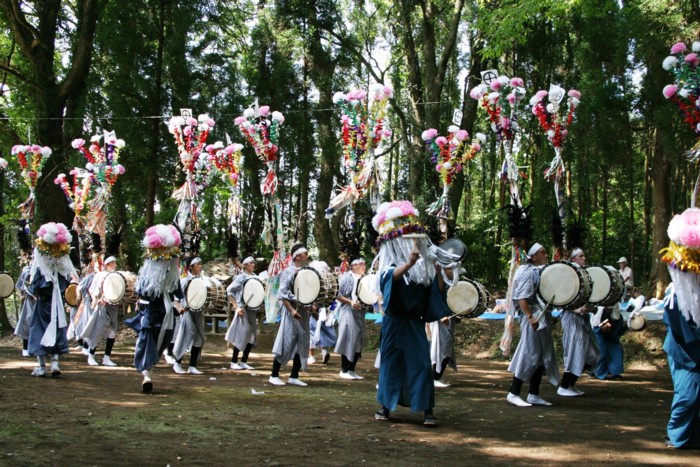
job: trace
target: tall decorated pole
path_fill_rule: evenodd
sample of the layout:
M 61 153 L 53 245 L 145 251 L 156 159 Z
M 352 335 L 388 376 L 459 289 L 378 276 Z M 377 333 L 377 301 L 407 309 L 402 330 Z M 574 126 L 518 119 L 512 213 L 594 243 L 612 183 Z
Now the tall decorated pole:
M 35 195 L 37 183 L 42 174 L 42 170 L 46 162 L 53 152 L 49 147 L 44 147 L 29 144 L 31 145 L 17 145 L 12 148 L 11 154 L 17 157 L 21 170 L 21 176 L 24 183 L 29 189 L 29 196 L 20 206 L 20 211 L 23 223 L 31 230 L 31 225 L 33 221 L 35 212 Z
M 168 123 L 169 131 L 174 137 L 178 150 L 180 162 L 185 176 L 185 180 L 182 186 L 173 192 L 172 197 L 180 201 L 179 207 L 173 222 L 181 232 L 183 257 L 198 255 L 201 232 L 198 215 L 198 198 L 209 182 L 210 172 L 208 160 L 208 155 L 204 149 L 210 130 L 215 126 L 215 121 L 205 114 L 201 114 L 195 119 L 192 115 L 191 109 L 180 109 L 181 115 L 170 119 Z
M 382 140 L 391 136 L 391 131 L 386 128 L 387 103 L 393 94 L 392 88 L 379 84 L 370 85 L 369 93 L 359 89 L 346 93 L 338 92 L 333 97 L 333 102 L 340 106 L 341 111 L 343 167 L 349 180 L 348 185 L 339 189 L 338 193 L 332 198 L 326 211 L 326 218 L 330 218 L 343 208 L 348 206 L 345 217 L 345 225 L 352 228 L 354 221 L 353 205 L 367 193 L 374 211 L 380 202 L 379 190 L 383 182 L 383 175 L 376 165 L 376 150 Z
M 577 108 L 580 102 L 581 93 L 573 88 L 567 93 L 563 88 L 557 85 L 551 85 L 549 92 L 540 89 L 531 99 L 532 112 L 537 118 L 548 139 L 554 148 L 555 155 L 544 175 L 545 179 L 553 181 L 559 220 L 561 226 L 562 238 L 561 245 L 555 245 L 556 250 L 552 260 L 560 260 L 568 246 L 566 235 L 566 213 L 567 209 L 566 196 L 564 184 L 566 169 L 562 153 L 563 144 Z M 564 99 L 568 94 L 568 99 L 564 105 Z M 548 97 L 548 103 L 543 102 Z
M 229 227 L 239 236 L 240 218 L 242 210 L 240 199 L 238 193 L 238 189 L 241 173 L 241 166 L 243 159 L 242 153 L 243 145 L 236 143 L 229 143 L 226 147 L 220 140 L 215 143 L 208 145 L 205 148 L 208 154 L 208 160 L 211 170 L 216 174 L 220 176 L 222 180 L 229 187 L 230 193 L 227 203 L 227 214 Z
M 440 223 L 440 229 L 443 234 L 447 234 L 447 220 L 452 218 L 452 212 L 449 197 L 449 191 L 454 179 L 462 170 L 464 164 L 475 157 L 481 150 L 481 144 L 485 143 L 486 136 L 478 132 L 474 141 L 468 143 L 469 133 L 452 124 L 447 130 L 447 136 L 438 136 L 438 131 L 432 128 L 423 132 L 421 136 L 430 154 L 431 160 L 440 176 L 443 187 L 442 195 L 425 210 L 428 214 L 438 218 Z
M 265 205 L 265 216 L 262 237 L 267 245 L 272 245 L 274 249 L 274 254 L 268 269 L 269 276 L 266 297 L 267 322 L 274 322 L 278 306 L 277 293 L 279 285 L 279 275 L 286 265 L 284 232 L 282 220 L 281 208 L 277 195 L 278 180 L 275 167 L 279 157 L 278 141 L 279 137 L 279 128 L 284 122 L 284 117 L 282 113 L 277 111 L 271 111 L 269 106 L 258 106 L 257 99 L 255 104 L 234 120 L 241 133 L 253 148 L 256 154 L 266 167 L 267 171 L 262 184 L 263 201 Z
M 498 147 L 503 159 L 499 179 L 508 186 L 510 202 L 508 207 L 509 231 L 511 242 L 511 256 L 506 297 L 507 315 L 504 334 L 501 343 L 501 349 L 505 355 L 509 355 L 512 335 L 513 312 L 510 298 L 513 278 L 517 269 L 527 258 L 526 253 L 531 221 L 528 215 L 528 208 L 523 208 L 520 192 L 520 180 L 525 177 L 519 169 L 515 160 L 514 145 L 520 127 L 519 123 L 523 109 L 523 102 L 526 93 L 524 79 L 517 77 L 509 78 L 504 75 L 498 75 L 497 70 L 486 70 L 481 72 L 483 82 L 470 90 L 470 97 L 478 101 L 485 111 L 488 122 L 499 143 Z
M 686 155 L 690 161 L 700 167 L 700 41 L 696 41 L 691 44 L 690 50 L 683 42 L 678 42 L 671 47 L 671 55 L 665 58 L 662 64 L 663 68 L 671 72 L 674 76 L 674 83 L 663 87 L 663 96 L 677 105 L 684 122 L 690 125 L 695 133 L 697 140 L 693 147 Z M 695 208 L 700 190 L 700 173 L 693 189 L 691 200 L 691 208 Z

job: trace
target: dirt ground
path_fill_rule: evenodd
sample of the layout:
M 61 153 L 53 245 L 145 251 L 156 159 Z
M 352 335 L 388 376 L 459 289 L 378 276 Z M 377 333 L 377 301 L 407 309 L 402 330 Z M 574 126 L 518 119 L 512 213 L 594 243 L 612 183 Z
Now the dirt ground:
M 314 364 L 301 377 L 310 384 L 307 388 L 270 386 L 267 382 L 272 361 L 270 353 L 274 329 L 266 330 L 249 361 L 257 370 L 237 372 L 228 369 L 230 353 L 219 336 L 209 338 L 200 367 L 204 376 L 177 375 L 163 363 L 154 370 L 154 394 L 144 396 L 140 391 L 140 375 L 131 367 L 133 343 L 131 332 L 122 333 L 113 357 L 120 368 L 88 367 L 83 356 L 73 350 L 61 359 L 61 378 L 36 378 L 29 376 L 36 360 L 21 357 L 17 338 L 0 340 L 0 465 L 352 465 L 591 464 L 699 465 L 700 452 L 668 449 L 662 444 L 673 391 L 660 346 L 663 330 L 659 322 L 627 339 L 626 347 L 631 358 L 621 381 L 601 381 L 583 376 L 577 386 L 587 394 L 578 398 L 557 397 L 556 388 L 543 382 L 542 396 L 555 404 L 551 407 L 515 408 L 504 401 L 511 377 L 505 358 L 495 356 L 502 323 L 473 321 L 459 327 L 459 372 L 448 369 L 444 378 L 452 386 L 436 390 L 436 415 L 441 424 L 436 430 L 422 427 L 422 416 L 400 407 L 388 423 L 374 421 L 377 370 L 373 367 L 374 353 L 367 351 L 357 368 L 364 381 L 339 380 L 339 356 L 333 355 L 328 365 Z M 290 368 L 283 368 L 284 380 Z

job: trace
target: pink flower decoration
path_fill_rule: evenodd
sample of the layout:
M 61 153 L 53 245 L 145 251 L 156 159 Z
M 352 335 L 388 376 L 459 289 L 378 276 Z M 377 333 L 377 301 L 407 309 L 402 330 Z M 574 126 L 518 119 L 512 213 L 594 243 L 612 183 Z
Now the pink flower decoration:
M 509 95 L 508 93 L 507 99 L 509 103 L 511 106 L 514 105 L 515 101 L 516 101 L 516 97 L 514 93 L 510 93 Z
M 490 84 L 490 88 L 494 91 L 498 91 L 502 86 L 501 82 L 497 80 L 493 80 Z
M 234 119 L 234 123 L 235 125 L 239 125 L 245 121 L 248 120 L 243 116 L 239 116 Z
M 443 136 L 442 136 L 435 138 L 435 143 L 439 146 L 441 147 L 445 145 L 447 143 L 447 139 Z
M 678 42 L 671 47 L 671 53 L 674 54 L 682 53 L 686 51 L 687 49 L 686 45 L 682 42 Z
M 205 151 L 210 152 L 214 150 L 214 145 L 212 144 L 210 144 L 205 147 Z
M 262 106 L 259 108 L 259 112 L 260 116 L 266 117 L 269 115 L 270 111 L 270 107 L 268 106 Z
M 568 91 L 568 96 L 573 98 L 580 99 L 581 97 L 581 92 L 575 89 L 572 89 Z
M 524 80 L 521 78 L 517 77 L 513 77 L 510 82 L 512 88 L 513 87 L 524 87 Z
M 210 128 L 215 126 L 215 120 L 209 118 L 206 123 Z
M 187 126 L 183 128 L 183 134 L 186 136 L 190 136 L 192 134 L 192 130 L 191 127 Z
M 694 66 L 698 66 L 699 62 L 700 64 L 700 59 L 699 59 L 697 54 L 695 53 L 690 53 L 685 56 L 684 59 L 686 62 L 690 63 Z
M 432 129 L 425 130 L 422 134 L 421 136 L 424 141 L 427 141 L 432 140 L 437 136 L 438 132 L 436 129 L 430 128 Z
M 190 126 L 197 126 L 198 124 L 198 123 L 197 119 L 191 117 L 187 119 L 186 124 Z
M 673 95 L 675 95 L 678 89 L 676 85 L 670 84 L 664 87 L 662 92 L 664 96 L 666 99 L 670 99 Z
M 545 90 L 539 90 L 536 94 L 535 96 L 538 101 L 540 101 L 544 99 L 548 94 L 549 93 Z
M 481 147 L 479 143 L 475 142 L 471 144 L 471 146 L 474 151 L 477 152 L 481 150 Z
M 73 148 L 77 149 L 83 147 L 85 143 L 85 140 L 80 138 L 78 139 L 73 140 L 71 144 Z
M 465 130 L 460 130 L 456 133 L 455 137 L 460 141 L 463 141 L 469 137 L 468 132 Z
M 387 86 L 385 86 L 384 89 L 384 93 L 387 98 L 391 98 L 393 95 L 393 90 L 391 87 Z

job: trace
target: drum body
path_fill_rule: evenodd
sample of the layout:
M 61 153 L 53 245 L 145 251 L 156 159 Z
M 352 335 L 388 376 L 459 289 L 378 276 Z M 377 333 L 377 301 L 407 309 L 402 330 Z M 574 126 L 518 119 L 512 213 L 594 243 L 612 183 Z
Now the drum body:
M 81 299 L 81 295 L 78 284 L 74 283 L 69 284 L 64 293 L 65 302 L 72 307 L 76 307 L 80 305 Z
M 127 271 L 116 271 L 108 274 L 104 279 L 102 286 L 102 298 L 108 303 L 115 305 L 125 303 L 132 303 L 136 301 L 137 296 L 135 290 L 137 276 Z
M 265 288 L 263 283 L 258 278 L 252 277 L 246 281 L 243 287 L 243 302 L 248 309 L 254 310 L 258 310 L 264 305 L 265 293 Z
M 13 293 L 15 284 L 14 281 L 10 275 L 6 273 L 0 273 L 0 300 L 9 297 Z
M 306 305 L 316 304 L 320 307 L 329 307 L 336 298 L 338 290 L 338 282 L 336 276 L 329 270 L 324 269 L 320 271 L 310 267 L 305 267 L 296 272 L 293 283 L 293 291 L 299 304 Z
M 374 306 L 378 300 L 378 296 L 375 291 L 378 286 L 378 276 L 375 274 L 365 274 L 357 281 L 356 290 L 356 294 L 359 301 L 368 306 Z
M 446 301 L 448 306 L 453 313 L 464 316 L 468 318 L 474 318 L 483 314 L 487 307 L 487 293 L 483 285 L 465 277 L 461 277 L 453 286 L 448 289 Z
M 210 287 L 207 287 L 207 283 L 202 277 L 196 277 L 189 282 L 187 286 L 186 296 L 188 308 L 194 311 L 201 311 L 213 313 L 220 312 L 226 308 L 227 299 L 226 298 L 226 292 L 224 286 L 210 281 Z
M 646 320 L 644 316 L 638 313 L 631 313 L 627 320 L 627 325 L 630 330 L 635 331 L 639 331 L 643 330 L 646 326 Z
M 591 294 L 592 282 L 590 276 L 587 271 L 576 264 L 566 261 L 558 261 L 547 264 L 540 273 L 540 281 L 538 294 L 544 302 L 563 309 L 576 309 L 585 305 L 589 300 Z
M 619 271 L 610 266 L 594 266 L 586 268 L 591 278 L 592 282 L 591 294 L 589 298 L 589 303 L 593 305 L 604 306 L 611 306 L 620 301 L 624 292 L 624 281 Z

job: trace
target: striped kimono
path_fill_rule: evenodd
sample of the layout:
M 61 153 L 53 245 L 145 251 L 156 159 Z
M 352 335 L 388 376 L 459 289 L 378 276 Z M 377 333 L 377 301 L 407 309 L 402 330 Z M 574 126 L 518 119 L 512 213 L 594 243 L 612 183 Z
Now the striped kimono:
M 188 310 L 180 316 L 179 324 L 174 331 L 174 345 L 173 354 L 176 360 L 180 360 L 193 347 L 202 347 L 206 340 L 205 333 L 205 326 L 203 310 L 195 311 L 188 308 L 186 301 L 188 284 L 197 277 L 188 272 L 187 276 L 181 279 L 180 284 L 182 290 L 183 298 L 180 303 Z
M 338 305 L 338 335 L 335 347 L 335 352 L 344 355 L 348 360 L 353 361 L 356 354 L 362 352 L 365 330 L 365 309 L 355 310 L 349 305 L 337 301 Z M 338 295 L 350 299 L 356 303 L 358 300 L 356 294 L 356 285 L 361 276 L 348 272 L 340 276 Z
M 563 330 L 563 334 L 562 341 L 564 353 L 564 372 L 568 372 L 573 374 L 578 377 L 583 373 L 585 365 L 589 365 L 592 369 L 596 365 L 600 352 L 598 345 L 594 337 L 588 314 L 581 312 L 586 308 L 583 307 L 578 310 L 563 310 L 561 317 L 561 322 Z
M 530 323 L 522 315 L 518 300 L 526 299 L 534 315 L 541 309 L 536 298 L 536 291 L 539 285 L 539 269 L 527 262 L 518 269 L 513 280 L 512 304 L 517 315 L 521 315 L 520 322 L 521 333 L 519 342 L 508 370 L 513 373 L 515 377 L 528 383 L 539 366 L 544 366 L 547 377 L 551 384 L 557 386 L 559 382 L 559 369 L 555 354 L 551 328 L 553 321 L 551 313 L 547 312 L 540 317 L 540 329 L 535 331 Z
M 256 342 L 257 320 L 256 311 L 252 310 L 245 306 L 243 296 L 243 289 L 247 281 L 256 275 L 249 275 L 245 273 L 237 275 L 227 289 L 227 295 L 233 297 L 239 307 L 243 308 L 244 312 L 244 316 L 240 316 L 234 311 L 232 322 L 226 334 L 225 339 L 240 350 L 245 349 L 248 343 L 255 346 Z
M 272 350 L 275 360 L 284 365 L 298 353 L 301 359 L 302 370 L 306 370 L 310 341 L 309 321 L 310 317 L 308 308 L 304 306 L 297 306 L 297 301 L 293 291 L 293 283 L 297 268 L 292 264 L 280 274 L 280 288 L 277 296 L 280 301 L 280 307 L 281 323 Z M 282 302 L 283 299 L 288 300 L 301 316 L 300 320 L 295 319 Z

